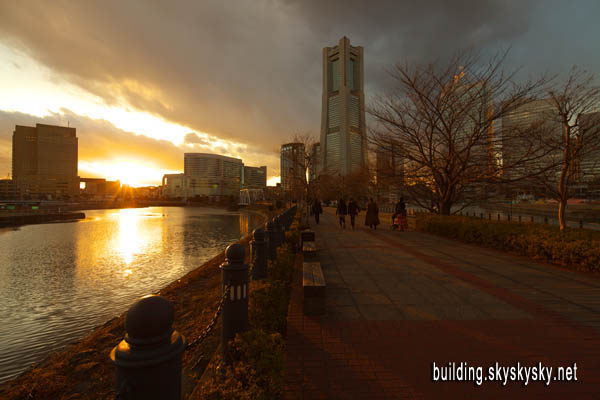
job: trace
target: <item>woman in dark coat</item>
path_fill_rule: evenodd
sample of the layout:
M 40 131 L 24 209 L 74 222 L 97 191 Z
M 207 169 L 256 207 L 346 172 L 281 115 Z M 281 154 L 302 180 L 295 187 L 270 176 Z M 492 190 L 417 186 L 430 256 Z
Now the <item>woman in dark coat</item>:
M 376 229 L 377 225 L 380 223 L 378 215 L 379 210 L 378 209 L 378 205 L 374 202 L 372 198 L 370 198 L 367 207 L 365 222 L 365 224 L 373 229 Z
M 339 217 L 340 228 L 345 229 L 345 217 L 347 214 L 347 209 L 345 201 L 341 198 L 340 198 L 337 206 L 336 213 Z
M 321 213 L 323 212 L 322 207 L 321 201 L 319 199 L 315 199 L 315 201 L 312 206 L 312 212 L 314 215 L 316 224 L 319 224 L 319 218 Z

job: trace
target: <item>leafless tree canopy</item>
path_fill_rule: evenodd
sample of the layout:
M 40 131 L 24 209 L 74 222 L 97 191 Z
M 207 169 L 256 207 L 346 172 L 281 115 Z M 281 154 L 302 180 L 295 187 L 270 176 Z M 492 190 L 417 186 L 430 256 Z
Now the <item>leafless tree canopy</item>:
M 371 130 L 370 142 L 382 152 L 391 151 L 399 154 L 403 163 L 403 186 L 412 200 L 424 207 L 448 215 L 453 204 L 473 200 L 488 189 L 490 183 L 508 182 L 511 178 L 508 171 L 541 156 L 533 151 L 525 151 L 517 158 L 503 163 L 502 148 L 510 147 L 513 141 L 522 148 L 523 144 L 517 140 L 525 137 L 534 143 L 531 138 L 540 137 L 540 127 L 533 126 L 517 135 L 503 137 L 496 132 L 495 125 L 504 116 L 537 99 L 548 80 L 544 77 L 522 83 L 514 82 L 515 71 L 508 74 L 500 69 L 508 52 L 501 53 L 486 61 L 477 52 L 460 52 L 447 63 L 433 63 L 423 66 L 397 65 L 391 73 L 395 87 L 389 93 L 379 96 L 369 111 L 377 123 L 377 127 Z
M 549 155 L 538 178 L 532 182 L 532 186 L 540 188 L 542 192 L 558 201 L 559 205 L 558 213 L 561 229 L 565 229 L 565 213 L 568 199 L 572 196 L 572 188 L 574 184 L 591 183 L 600 173 L 600 87 L 594 84 L 594 75 L 574 67 L 568 75 L 563 84 L 547 89 L 547 101 L 550 106 L 545 118 L 546 125 L 555 128 L 546 130 L 547 134 L 540 146 Z

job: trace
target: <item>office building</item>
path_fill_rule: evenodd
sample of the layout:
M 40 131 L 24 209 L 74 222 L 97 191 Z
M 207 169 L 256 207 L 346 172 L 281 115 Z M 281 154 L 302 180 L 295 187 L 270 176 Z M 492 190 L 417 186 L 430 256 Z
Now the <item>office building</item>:
M 363 47 L 359 46 L 351 46 L 348 38 L 344 36 L 336 46 L 323 48 L 323 79 L 322 112 L 320 142 L 321 154 L 321 167 L 324 174 L 343 176 L 360 169 L 366 165 L 366 135 L 364 89 Z
M 13 135 L 13 146 L 12 175 L 21 197 L 28 198 L 64 198 L 79 195 L 79 179 L 77 175 L 78 151 L 78 141 L 75 128 L 57 126 L 41 124 L 32 127 L 16 125 Z
M 543 137 L 558 138 L 563 129 L 561 123 L 556 119 L 554 107 L 549 98 L 529 102 L 504 115 L 502 119 L 502 163 L 506 171 L 505 178 L 516 179 L 526 176 L 532 172 L 543 169 L 557 160 L 561 156 L 560 152 L 549 152 L 543 142 Z M 531 134 L 534 130 L 539 132 L 535 135 Z M 555 173 L 560 172 L 556 168 Z
M 386 199 L 391 202 L 397 201 L 402 194 L 402 190 L 404 183 L 404 165 L 398 144 L 390 144 L 383 146 L 381 145 L 376 148 L 376 177 L 379 199 Z
M 316 143 L 311 146 L 309 156 L 310 161 L 309 168 L 309 182 L 316 182 L 321 170 L 320 165 L 321 160 L 320 143 Z
M 306 160 L 305 147 L 303 143 L 288 143 L 281 146 L 280 163 L 281 185 L 283 191 L 286 192 L 294 191 L 298 188 L 303 186 L 306 181 Z
M 582 181 L 597 181 L 600 177 L 600 112 L 595 112 L 593 113 L 584 114 L 579 117 L 579 128 L 583 134 L 584 141 L 583 145 L 586 146 L 585 141 L 588 141 L 590 147 L 583 152 L 580 160 L 578 160 L 578 178 Z
M 247 189 L 264 189 L 267 184 L 267 166 L 255 167 L 247 166 L 243 166 L 242 188 Z

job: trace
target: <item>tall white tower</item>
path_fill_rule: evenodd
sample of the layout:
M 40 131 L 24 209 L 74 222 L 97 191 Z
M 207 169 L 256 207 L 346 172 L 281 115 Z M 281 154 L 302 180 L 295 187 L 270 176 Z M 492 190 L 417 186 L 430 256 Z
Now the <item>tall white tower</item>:
M 350 40 L 345 36 L 339 40 L 338 46 L 323 48 L 323 79 L 322 116 L 320 142 L 321 150 L 321 171 L 329 175 L 346 175 L 366 165 L 366 138 L 364 88 L 363 47 L 350 45 Z

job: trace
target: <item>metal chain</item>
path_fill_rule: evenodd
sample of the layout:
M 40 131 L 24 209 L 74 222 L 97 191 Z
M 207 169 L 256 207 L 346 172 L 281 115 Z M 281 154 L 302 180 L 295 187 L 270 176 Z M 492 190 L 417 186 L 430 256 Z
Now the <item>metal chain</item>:
M 197 338 L 192 341 L 188 343 L 188 348 L 192 348 L 202 342 L 212 331 L 216 325 L 217 321 L 222 309 L 223 305 L 231 287 L 231 284 L 228 284 L 223 292 L 222 298 L 220 299 L 219 304 L 213 317 L 211 321 L 204 330 Z

